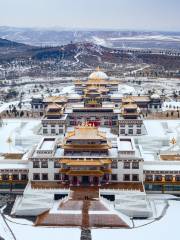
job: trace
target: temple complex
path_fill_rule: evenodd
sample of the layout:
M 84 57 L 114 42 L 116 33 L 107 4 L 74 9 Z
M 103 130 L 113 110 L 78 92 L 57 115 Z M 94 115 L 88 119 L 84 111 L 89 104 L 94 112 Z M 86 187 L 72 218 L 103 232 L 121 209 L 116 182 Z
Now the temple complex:
M 23 193 L 16 198 L 12 211 L 12 215 L 23 216 L 33 216 L 37 217 L 35 224 L 39 226 L 70 226 L 93 227 L 120 227 L 129 228 L 133 222 L 128 222 L 124 215 L 130 218 L 148 218 L 152 216 L 153 210 L 146 197 L 146 193 L 178 193 L 180 189 L 180 166 L 179 151 L 165 152 L 158 155 L 155 162 L 151 158 L 145 158 L 141 145 L 138 140 L 140 136 L 147 134 L 143 119 L 143 110 L 161 110 L 161 98 L 155 93 L 150 96 L 114 96 L 121 84 L 117 81 L 110 78 L 98 68 L 87 79 L 75 81 L 75 93 L 56 96 L 47 96 L 43 98 L 32 99 L 31 106 L 35 117 L 40 116 L 41 127 L 39 131 L 42 136 L 41 141 L 26 152 L 22 154 L 7 153 L 0 156 L 0 186 L 4 191 L 8 190 Z M 175 138 L 170 143 L 175 144 Z M 9 136 L 8 141 L 12 141 Z

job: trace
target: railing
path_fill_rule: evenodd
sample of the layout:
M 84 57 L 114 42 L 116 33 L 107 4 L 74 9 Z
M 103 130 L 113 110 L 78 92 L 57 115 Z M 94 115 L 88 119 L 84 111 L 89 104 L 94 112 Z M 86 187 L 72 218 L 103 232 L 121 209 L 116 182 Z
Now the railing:
M 116 193 L 120 191 L 129 192 L 141 192 L 141 190 L 137 189 L 128 189 L 114 188 L 108 188 L 110 189 L 106 188 L 108 189 L 105 188 L 101 188 L 100 191 L 101 192 L 105 191 L 103 192 L 109 192 Z

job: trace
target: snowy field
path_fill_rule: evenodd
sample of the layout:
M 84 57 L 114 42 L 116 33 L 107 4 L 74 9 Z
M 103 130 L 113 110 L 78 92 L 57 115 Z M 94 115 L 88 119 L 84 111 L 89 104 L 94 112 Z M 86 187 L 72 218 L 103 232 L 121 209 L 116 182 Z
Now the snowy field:
M 177 240 L 179 239 L 179 221 L 180 205 L 180 201 L 169 201 L 169 205 L 170 205 L 164 217 L 150 224 L 140 227 L 136 226 L 139 226 L 143 224 L 138 224 L 142 221 L 135 221 L 135 224 L 136 228 L 128 230 L 124 229 L 93 229 L 92 232 L 92 239 L 95 240 L 108 240 L 112 239 L 116 240 L 120 239 L 135 240 L 155 240 L 159 239 L 168 240 L 170 239 Z
M 28 119 L 6 119 L 4 120 L 3 121 L 3 125 L 0 129 L 0 153 L 13 152 L 21 152 L 27 150 L 29 150 L 33 145 L 38 143 L 42 136 L 38 135 L 38 131 L 40 127 L 40 120 Z M 9 138 L 13 141 L 10 143 L 8 143 L 8 138 Z
M 16 223 L 14 223 L 7 221 L 8 224 L 14 234 L 16 238 L 16 240 L 59 240 L 80 240 L 80 233 L 81 235 L 80 229 L 76 228 L 72 228 L 42 227 L 34 227 L 31 222 L 23 219 L 15 219 L 8 217 L 7 218 L 9 219 Z M 3 220 L 2 216 L 0 216 L 0 236 L 4 238 L 6 240 L 14 240 L 11 233 L 10 232 Z M 26 225 L 21 225 L 21 224 L 25 224 Z
M 172 200 L 168 200 L 169 207 L 163 212 L 163 206 L 166 200 L 166 196 L 158 194 L 156 199 L 154 194 L 152 197 L 155 200 L 160 203 L 156 204 L 156 211 L 161 214 L 162 217 L 156 219 L 142 220 L 134 220 L 134 228 L 130 229 L 95 229 L 95 228 L 91 230 L 92 234 L 92 240 L 102 240 L 116 239 L 141 240 L 145 239 L 148 240 L 152 240 L 160 239 L 167 240 L 171 239 L 178 240 L 179 230 L 178 226 L 179 226 L 180 201 Z M 6 216 L 6 221 L 11 229 L 17 240 L 34 240 L 38 239 L 49 240 L 51 239 L 56 240 L 62 239 L 63 240 L 72 240 L 80 239 L 80 229 L 76 228 L 38 227 L 33 227 L 32 222 L 22 219 L 16 219 Z M 6 225 L 1 215 L 0 216 L 0 236 L 7 240 L 13 240 L 12 235 Z M 169 197 L 167 195 L 167 200 Z

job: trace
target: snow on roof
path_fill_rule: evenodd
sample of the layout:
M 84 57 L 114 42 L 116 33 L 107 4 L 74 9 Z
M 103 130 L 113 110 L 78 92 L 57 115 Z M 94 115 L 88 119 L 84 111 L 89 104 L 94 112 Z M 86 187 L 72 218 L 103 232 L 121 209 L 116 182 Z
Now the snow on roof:
M 28 164 L 26 163 L 11 163 L 9 162 L 5 163 L 1 163 L 0 161 L 0 168 L 1 170 L 8 169 L 28 169 Z
M 159 160 L 158 164 L 157 162 L 153 162 L 153 164 L 151 163 L 145 162 L 143 166 L 143 170 L 146 171 L 180 171 L 180 162 L 178 165 L 177 161 L 175 164 L 175 161 L 172 165 L 172 162 L 167 162 L 169 163 L 165 162 L 167 163 L 161 162 Z
M 40 146 L 39 147 L 40 150 L 53 150 L 56 139 L 54 138 L 44 138 Z
M 132 138 L 128 137 L 120 137 L 119 139 L 118 137 L 117 143 L 118 147 L 118 151 L 133 151 L 135 150 L 134 145 Z
M 130 140 L 120 140 L 120 143 L 119 150 L 132 150 L 132 145 Z

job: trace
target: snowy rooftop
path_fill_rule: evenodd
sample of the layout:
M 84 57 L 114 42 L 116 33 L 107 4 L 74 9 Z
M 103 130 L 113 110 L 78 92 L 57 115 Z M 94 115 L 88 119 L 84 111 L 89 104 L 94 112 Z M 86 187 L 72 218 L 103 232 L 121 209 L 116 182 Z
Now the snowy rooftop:
M 9 169 L 28 169 L 28 163 L 18 163 L 12 162 L 14 163 L 10 162 L 1 162 L 0 160 L 0 169 L 4 169 L 2 170 Z
M 152 163 L 145 162 L 143 166 L 143 169 L 146 171 L 180 171 L 180 163 L 176 162 L 166 162 L 168 161 L 164 162 L 160 161 L 158 162 L 152 162 L 154 163 L 150 162 Z
M 39 147 L 40 150 L 53 150 L 55 142 L 55 138 L 44 138 L 42 143 Z

